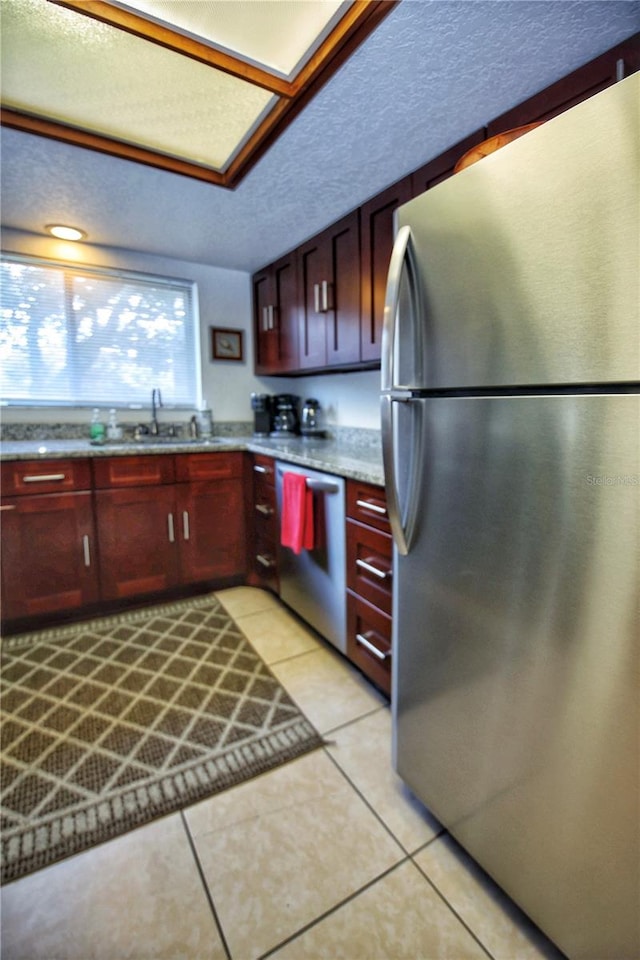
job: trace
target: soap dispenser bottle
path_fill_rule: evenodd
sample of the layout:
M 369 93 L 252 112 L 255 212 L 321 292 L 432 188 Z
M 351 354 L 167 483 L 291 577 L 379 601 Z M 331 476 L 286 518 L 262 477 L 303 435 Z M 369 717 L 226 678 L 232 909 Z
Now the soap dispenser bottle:
M 122 439 L 123 432 L 121 427 L 118 425 L 116 412 L 115 408 L 112 408 L 109 413 L 109 418 L 107 428 L 107 439 L 111 441 L 116 441 Z
M 97 408 L 93 408 L 92 417 L 90 427 L 90 443 L 96 445 L 103 445 L 105 441 L 105 426 L 101 419 L 100 410 Z

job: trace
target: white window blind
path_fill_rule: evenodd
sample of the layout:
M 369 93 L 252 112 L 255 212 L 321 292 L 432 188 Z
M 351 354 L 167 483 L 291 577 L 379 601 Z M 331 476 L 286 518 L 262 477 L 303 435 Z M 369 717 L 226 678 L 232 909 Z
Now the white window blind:
M 0 263 L 0 388 L 3 402 L 20 404 L 146 406 L 153 387 L 160 387 L 165 405 L 193 407 L 196 403 L 199 379 L 197 374 L 195 297 L 191 282 L 129 273 L 79 267 L 3 254 Z

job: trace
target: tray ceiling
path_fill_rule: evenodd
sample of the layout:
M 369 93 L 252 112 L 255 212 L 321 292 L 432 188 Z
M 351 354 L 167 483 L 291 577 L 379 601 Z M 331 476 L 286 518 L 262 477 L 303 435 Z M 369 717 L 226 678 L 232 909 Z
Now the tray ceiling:
M 3 61 L 2 124 L 134 160 L 223 186 L 235 186 L 299 111 L 394 6 L 389 0 L 281 0 L 277 3 L 257 3 L 252 0 L 139 0 L 127 3 L 98 0 L 6 0 L 2 5 Z

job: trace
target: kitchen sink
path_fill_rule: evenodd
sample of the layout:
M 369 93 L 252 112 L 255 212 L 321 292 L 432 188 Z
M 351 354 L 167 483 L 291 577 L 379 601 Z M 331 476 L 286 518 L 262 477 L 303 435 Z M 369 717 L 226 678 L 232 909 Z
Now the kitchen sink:
M 149 435 L 138 438 L 133 441 L 134 444 L 145 445 L 181 445 L 210 445 L 222 442 L 222 438 L 186 438 L 167 436 L 153 436 Z

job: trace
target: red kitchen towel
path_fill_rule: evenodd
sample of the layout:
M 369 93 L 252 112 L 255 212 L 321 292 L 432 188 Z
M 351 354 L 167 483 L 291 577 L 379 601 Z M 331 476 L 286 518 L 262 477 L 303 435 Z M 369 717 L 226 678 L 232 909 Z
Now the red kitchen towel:
M 314 548 L 314 534 L 313 493 L 307 488 L 306 478 L 302 475 L 286 471 L 283 475 L 283 487 L 281 525 L 281 544 L 290 548 L 298 555 L 303 549 L 309 550 Z

